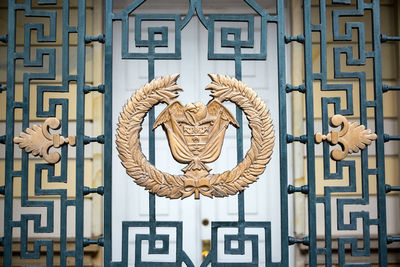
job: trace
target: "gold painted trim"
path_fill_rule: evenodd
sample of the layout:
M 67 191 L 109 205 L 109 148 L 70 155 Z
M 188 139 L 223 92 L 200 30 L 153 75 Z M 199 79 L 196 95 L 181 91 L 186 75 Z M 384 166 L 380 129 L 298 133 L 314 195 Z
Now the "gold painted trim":
M 347 119 L 343 115 L 336 114 L 331 118 L 330 123 L 332 127 L 337 127 L 342 125 L 342 128 L 340 132 L 332 131 L 326 135 L 319 133 L 315 133 L 315 143 L 319 144 L 323 141 L 326 141 L 332 145 L 340 144 L 341 149 L 334 149 L 331 154 L 331 158 L 337 161 L 343 160 L 349 154 L 356 153 L 366 148 L 366 146 L 370 145 L 372 141 L 377 139 L 377 135 L 370 130 L 365 128 L 365 126 L 360 124 L 356 122 L 349 123 Z
M 75 147 L 75 136 L 71 136 L 67 138 L 63 137 L 58 134 L 51 134 L 49 130 L 50 129 L 56 130 L 60 128 L 60 121 L 56 118 L 47 118 L 42 125 L 33 125 L 32 128 L 27 128 L 25 132 L 21 132 L 19 136 L 13 139 L 14 143 L 18 144 L 20 149 L 25 149 L 26 153 L 31 153 L 35 156 L 39 156 L 49 163 L 53 164 L 57 163 L 60 159 L 60 154 L 54 151 L 48 152 L 51 147 L 57 148 L 65 144 L 68 144 Z
M 183 89 L 176 84 L 179 75 L 170 75 L 156 79 L 147 84 L 133 94 L 120 113 L 116 139 L 117 147 L 122 164 L 126 169 L 128 174 L 139 185 L 144 187 L 152 193 L 172 199 L 185 198 L 194 194 L 197 200 L 200 194 L 209 197 L 225 197 L 243 190 L 258 179 L 258 176 L 264 172 L 266 165 L 270 161 L 275 138 L 269 111 L 259 96 L 244 83 L 228 76 L 209 74 L 213 82 L 205 88 L 211 91 L 212 99 L 206 107 L 198 103 L 184 107 L 174 99 L 178 97 L 177 91 Z M 148 111 L 157 103 L 168 103 L 167 108 L 161 113 L 154 126 L 162 125 L 166 130 L 171 150 L 175 159 L 189 165 L 184 169 L 185 175 L 173 175 L 159 171 L 146 158 L 141 151 L 139 136 L 144 118 Z M 234 168 L 221 174 L 209 174 L 210 169 L 203 163 L 211 162 L 219 156 L 219 150 L 222 145 L 225 130 L 229 123 L 235 124 L 236 121 L 222 105 L 223 101 L 231 101 L 240 107 L 244 112 L 249 122 L 249 126 L 252 132 L 251 146 L 244 159 Z M 175 118 L 183 124 L 191 121 L 191 126 L 203 123 L 214 123 L 219 125 L 202 130 L 212 132 L 203 136 L 206 141 L 203 147 L 195 153 L 196 147 L 188 141 L 182 131 L 178 130 L 179 122 Z M 199 127 L 194 130 L 199 138 Z M 207 146 L 210 142 L 214 142 L 212 146 Z M 207 122 L 212 117 L 216 120 Z M 218 118 L 223 121 L 218 122 Z

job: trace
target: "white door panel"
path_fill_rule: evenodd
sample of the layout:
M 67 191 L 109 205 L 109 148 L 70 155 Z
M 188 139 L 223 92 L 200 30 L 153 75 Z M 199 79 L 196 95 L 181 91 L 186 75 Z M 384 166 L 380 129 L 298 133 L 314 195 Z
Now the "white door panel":
M 279 142 L 278 138 L 279 121 L 276 29 L 272 24 L 268 29 L 268 61 L 243 61 L 242 66 L 242 80 L 255 90 L 263 98 L 271 112 L 276 137 L 273 156 L 265 172 L 258 181 L 245 190 L 245 212 L 247 221 L 271 221 L 272 231 L 272 259 L 278 261 L 280 257 L 280 223 Z M 195 16 L 182 31 L 182 60 L 160 60 L 155 62 L 155 77 L 176 73 L 181 73 L 178 83 L 183 89 L 178 99 L 183 104 L 200 101 L 206 103 L 210 100 L 209 91 L 203 90 L 210 82 L 207 73 L 215 73 L 235 75 L 234 61 L 207 60 L 207 32 Z M 211 238 L 211 225 L 204 226 L 200 223 L 204 218 L 210 221 L 237 221 L 237 196 L 220 199 L 211 199 L 201 196 L 201 200 L 195 200 L 193 196 L 183 200 L 172 200 L 156 197 L 156 209 L 157 221 L 183 221 L 183 248 L 197 267 L 201 261 L 201 240 Z M 148 221 L 148 192 L 134 183 L 120 163 L 114 141 L 113 158 L 113 261 L 121 260 L 121 237 L 122 221 Z M 120 24 L 116 23 L 114 27 L 113 60 L 113 131 L 116 132 L 117 120 L 122 107 L 134 91 L 147 82 L 147 62 L 143 60 L 121 60 Z M 171 155 L 164 131 L 160 127 L 155 130 L 156 163 L 157 169 L 178 175 L 184 166 L 175 161 Z M 229 125 L 220 158 L 209 166 L 215 174 L 234 168 L 236 164 L 236 129 Z M 224 229 L 219 235 L 219 259 L 224 261 L 251 260 L 251 244 L 246 244 L 246 255 L 239 256 L 223 255 L 223 233 L 233 234 L 236 230 Z M 148 156 L 148 121 L 146 118 L 141 135 L 142 152 Z M 129 261 L 133 264 L 134 246 L 134 233 L 148 233 L 149 229 L 139 229 L 130 231 Z M 174 259 L 176 236 L 167 229 L 158 229 L 157 234 L 166 231 L 171 235 L 169 256 L 164 256 L 170 260 Z M 249 149 L 251 134 L 244 117 L 243 133 L 244 153 Z M 264 245 L 264 238 L 261 229 L 245 230 L 259 235 L 260 250 Z M 231 112 L 235 115 L 235 104 L 225 103 Z M 165 105 L 156 106 L 156 117 L 164 109 Z M 255 44 L 259 43 L 259 31 L 255 29 Z M 142 254 L 142 259 L 153 259 L 154 256 Z M 173 39 L 173 31 L 169 31 L 168 40 Z M 223 50 L 231 53 L 233 50 L 218 48 Z M 247 33 L 243 32 L 243 38 L 247 38 Z M 250 51 L 259 51 L 257 47 Z M 218 29 L 215 36 L 220 36 Z M 258 253 L 263 256 L 262 250 Z

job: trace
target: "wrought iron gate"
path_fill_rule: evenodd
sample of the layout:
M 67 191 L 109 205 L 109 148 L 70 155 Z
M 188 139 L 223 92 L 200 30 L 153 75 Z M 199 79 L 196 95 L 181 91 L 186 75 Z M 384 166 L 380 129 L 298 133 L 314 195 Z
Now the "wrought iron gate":
M 183 263 L 189 266 L 194 266 L 182 247 L 182 230 L 185 222 L 173 221 L 157 221 L 155 214 L 155 195 L 149 194 L 149 221 L 122 221 L 122 259 L 119 263 L 112 260 L 112 135 L 112 67 L 113 57 L 147 61 L 149 82 L 153 79 L 155 65 L 158 60 L 181 60 L 181 32 L 193 16 L 197 16 L 208 32 L 208 59 L 230 61 L 235 67 L 235 78 L 242 80 L 242 61 L 267 61 L 267 23 L 275 24 L 277 28 L 279 99 L 279 145 L 274 151 L 279 154 L 281 170 L 280 177 L 269 177 L 280 181 L 281 230 L 281 260 L 273 261 L 271 257 L 271 223 L 246 221 L 244 214 L 244 191 L 238 194 L 238 221 L 212 222 L 211 250 L 201 266 L 257 266 L 259 262 L 259 245 L 257 237 L 246 233 L 247 228 L 264 228 L 265 238 L 264 253 L 266 266 L 289 266 L 289 246 L 300 244 L 307 246 L 309 265 L 316 266 L 318 257 L 323 257 L 322 263 L 330 267 L 334 262 L 333 256 L 332 194 L 357 191 L 357 171 L 361 176 L 361 197 L 341 197 L 336 204 L 337 230 L 357 230 L 357 220 L 362 220 L 362 237 L 339 237 L 337 243 L 339 266 L 352 266 L 351 257 L 371 256 L 371 227 L 378 227 L 379 266 L 388 266 L 388 243 L 400 242 L 400 237 L 387 235 L 386 193 L 400 189 L 385 182 L 385 143 L 400 139 L 384 131 L 383 94 L 400 87 L 384 85 L 382 75 L 382 42 L 399 41 L 400 37 L 387 36 L 381 33 L 379 0 L 323 0 L 303 2 L 303 33 L 294 37 L 287 33 L 285 5 L 290 1 L 276 0 L 276 11 L 269 12 L 253 0 L 244 1 L 253 12 L 247 15 L 233 14 L 204 14 L 202 0 L 191 0 L 187 14 L 135 14 L 135 29 L 139 29 L 143 21 L 169 21 L 174 23 L 175 48 L 173 53 L 159 53 L 156 48 L 168 46 L 168 30 L 164 27 L 149 27 L 147 39 L 142 38 L 140 30 L 135 32 L 136 46 L 147 48 L 147 52 L 130 52 L 128 46 L 129 17 L 145 0 L 134 1 L 121 12 L 113 13 L 113 0 L 105 0 L 105 33 L 98 36 L 88 36 L 86 22 L 86 0 L 77 1 L 77 25 L 70 23 L 70 1 L 40 0 L 34 3 L 30 0 L 20 1 L 8 0 L 8 27 L 0 38 L 8 50 L 2 50 L 2 58 L 7 54 L 6 84 L 0 87 L 0 92 L 6 99 L 6 116 L 5 131 L 0 135 L 1 149 L 5 151 L 5 163 L 0 192 L 4 197 L 4 235 L 0 240 L 3 251 L 3 266 L 12 266 L 15 250 L 20 251 L 15 257 L 26 260 L 39 259 L 44 252 L 47 266 L 55 265 L 53 254 L 56 241 L 52 238 L 33 239 L 33 246 L 29 245 L 28 224 L 33 223 L 33 233 L 52 233 L 59 228 L 60 266 L 66 266 L 71 259 L 75 266 L 83 266 L 84 248 L 89 245 L 104 246 L 104 266 L 126 266 L 128 262 L 128 232 L 130 228 L 140 227 L 149 228 L 149 234 L 136 236 L 135 260 L 137 266 L 179 266 Z M 84 238 L 84 196 L 93 192 L 104 196 L 104 236 L 94 240 Z M 85 145 L 92 142 L 104 144 L 103 164 L 104 187 L 91 188 L 84 186 L 85 170 Z M 85 95 L 93 92 L 104 93 L 104 135 L 90 137 L 85 134 Z M 289 231 L 288 210 L 290 194 L 305 194 L 307 201 L 307 236 L 296 239 Z M 305 184 L 299 187 L 288 184 L 288 146 L 295 142 L 305 147 L 307 172 Z M 104 43 L 104 84 L 91 86 L 87 84 L 86 69 L 87 45 L 93 42 Z M 288 114 L 287 103 L 294 91 L 301 93 L 305 100 L 305 133 L 296 137 L 288 131 Z M 177 232 L 176 262 L 147 262 L 141 260 L 141 241 L 149 241 L 149 254 L 167 254 L 169 249 L 169 236 L 155 233 L 158 227 L 173 227 Z M 304 84 L 290 84 L 287 73 L 287 47 L 292 41 L 303 45 L 304 57 Z M 222 228 L 236 228 L 238 235 L 225 235 L 225 254 L 239 255 L 244 253 L 244 243 L 249 240 L 252 245 L 252 262 L 230 263 L 219 262 L 217 248 L 218 231 Z M 233 53 L 214 52 L 215 23 L 222 22 L 245 22 L 248 26 L 248 40 L 242 40 L 241 28 L 227 27 L 222 29 L 221 46 L 233 49 Z M 370 204 L 369 182 L 371 176 L 376 180 L 377 215 L 374 219 L 368 211 L 350 212 L 349 223 L 345 219 L 345 206 Z M 122 55 L 112 55 L 113 24 L 116 20 L 122 22 Z M 75 195 L 69 198 L 66 189 L 44 189 L 42 179 L 47 178 L 46 183 L 67 183 L 74 175 Z M 242 49 L 254 47 L 254 17 L 261 19 L 260 49 L 258 53 L 247 53 Z M 348 186 L 324 186 L 322 194 L 317 195 L 316 180 L 343 180 L 348 172 Z M 52 92 L 61 94 L 73 92 L 70 86 L 75 86 L 76 110 L 70 111 L 68 98 L 44 98 L 47 93 Z M 322 246 L 317 241 L 317 204 L 322 204 L 325 219 Z M 74 246 L 67 246 L 68 207 L 74 207 Z M 323 145 L 323 178 L 316 174 L 316 149 Z M 362 142 L 346 140 L 346 130 L 353 127 L 364 133 Z M 33 127 L 30 120 L 32 95 L 36 95 L 35 120 L 45 120 L 42 127 Z M 376 136 L 348 122 L 346 118 L 358 113 L 360 118 L 359 124 L 374 129 Z M 237 130 L 237 162 L 243 160 L 243 135 L 242 127 Z M 371 30 L 372 46 L 366 46 L 367 26 L 356 19 L 367 15 L 372 24 Z M 149 161 L 154 164 L 156 151 L 153 131 L 149 130 Z M 328 36 L 341 44 L 333 48 L 333 65 L 328 68 Z M 17 219 L 15 212 L 16 186 L 20 187 L 20 205 L 27 208 Z M 322 93 L 329 91 L 345 92 L 345 97 L 321 97 L 315 95 L 317 86 Z M 71 73 L 71 36 L 76 36 L 75 51 L 76 73 Z M 317 105 L 322 113 L 322 133 L 317 133 L 314 110 Z M 367 95 L 367 70 L 368 66 L 372 72 L 373 97 Z M 19 22 L 18 18 L 46 18 L 48 23 Z M 355 158 L 346 158 L 347 153 L 356 152 L 361 149 L 361 164 L 357 166 Z M 68 146 L 75 146 L 75 162 L 73 166 L 68 161 Z M 69 130 L 69 119 L 72 113 L 76 120 L 76 133 Z M 38 214 L 28 209 L 40 206 L 45 209 L 45 220 Z M 313 54 L 320 51 L 319 67 L 313 70 Z M 42 156 L 46 162 L 35 162 L 28 152 Z M 236 120 L 243 126 L 242 110 L 237 107 Z M 29 183 L 34 183 L 34 200 L 29 199 Z M 373 154 L 363 147 L 371 142 L 375 148 Z M 148 113 L 151 126 L 154 122 L 154 109 Z M 353 105 L 356 92 L 359 96 L 359 106 Z M 61 15 L 51 5 L 62 5 Z M 357 53 L 347 42 L 357 42 Z M 375 167 L 367 160 L 371 156 L 376 158 Z M 17 38 L 18 32 L 23 30 L 23 41 Z M 332 6 L 332 14 L 328 15 L 327 2 Z M 59 226 L 53 225 L 56 214 L 59 218 Z M 329 128 L 332 107 L 335 115 Z M 15 142 L 23 149 L 20 157 Z M 232 241 L 238 241 L 238 248 L 231 247 Z M 19 122 L 26 134 L 20 134 Z M 12 245 L 17 239 L 20 245 L 16 248 Z M 161 241 L 162 247 L 156 247 L 156 241 Z M 331 18 L 332 29 L 326 28 Z M 356 80 L 358 87 L 347 81 Z M 53 131 L 60 127 L 61 131 L 58 135 Z M 45 196 L 53 196 L 57 201 L 49 199 Z M 372 110 L 372 115 L 367 116 L 367 110 Z M 342 125 L 343 131 L 334 130 Z M 338 143 L 342 148 L 331 147 Z

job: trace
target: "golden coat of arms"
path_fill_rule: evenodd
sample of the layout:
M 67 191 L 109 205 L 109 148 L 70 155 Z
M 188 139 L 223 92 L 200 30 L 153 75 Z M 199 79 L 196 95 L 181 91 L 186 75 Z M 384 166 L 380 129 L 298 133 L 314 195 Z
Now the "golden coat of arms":
M 201 194 L 210 197 L 223 197 L 235 194 L 257 180 L 259 175 L 263 173 L 266 165 L 270 159 L 274 142 L 274 133 L 269 111 L 259 96 L 244 83 L 228 76 L 209 74 L 213 82 L 205 88 L 211 90 L 213 99 L 206 105 L 199 103 L 189 104 L 185 106 L 175 99 L 178 95 L 177 91 L 182 89 L 175 83 L 180 75 L 171 75 L 155 79 L 134 93 L 128 102 L 124 106 L 119 118 L 116 141 L 120 159 L 128 174 L 138 185 L 143 186 L 152 193 L 174 199 L 179 198 L 185 198 L 193 194 L 197 200 Z M 172 155 L 179 162 L 188 165 L 182 170 L 184 175 L 173 175 L 162 172 L 149 163 L 141 151 L 139 137 L 143 120 L 147 112 L 155 105 L 162 102 L 169 104 L 158 117 L 153 126 L 153 130 L 161 125 L 166 133 Z M 249 126 L 252 132 L 251 146 L 243 160 L 234 168 L 221 174 L 210 174 L 211 169 L 205 164 L 216 161 L 220 155 L 226 129 L 231 124 L 236 127 L 240 126 L 226 107 L 221 104 L 225 101 L 231 101 L 240 107 L 244 112 L 249 122 Z

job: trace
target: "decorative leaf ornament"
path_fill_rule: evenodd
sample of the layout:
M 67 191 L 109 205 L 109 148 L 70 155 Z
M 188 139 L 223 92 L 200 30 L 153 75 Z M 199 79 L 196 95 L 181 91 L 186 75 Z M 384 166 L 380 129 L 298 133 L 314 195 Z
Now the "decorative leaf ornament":
M 128 174 L 139 185 L 144 187 L 152 193 L 173 199 L 180 198 L 185 198 L 194 194 L 197 199 L 200 194 L 210 197 L 225 197 L 243 190 L 250 184 L 256 181 L 264 171 L 266 165 L 270 160 L 274 143 L 274 132 L 269 112 L 264 103 L 251 88 L 242 82 L 228 76 L 209 74 L 212 82 L 206 89 L 211 90 L 213 99 L 205 106 L 198 103 L 190 104 L 185 107 L 173 100 L 179 95 L 175 92 L 182 89 L 175 83 L 180 75 L 170 75 L 153 80 L 134 93 L 128 102 L 124 105 L 119 118 L 116 141 L 120 159 Z M 162 124 L 167 134 L 171 150 L 175 159 L 183 163 L 190 163 L 184 170 L 185 175 L 172 175 L 160 171 L 150 164 L 143 154 L 140 147 L 139 134 L 142 128 L 141 124 L 147 112 L 157 103 L 164 103 L 168 104 L 155 123 L 154 128 Z M 231 101 L 240 107 L 245 113 L 252 131 L 251 146 L 243 160 L 234 168 L 221 174 L 209 174 L 210 169 L 204 163 L 215 161 L 219 155 L 225 129 L 230 123 L 235 125 L 236 121 L 221 104 L 225 101 Z M 199 147 L 194 143 L 199 141 Z
M 337 144 L 341 145 L 342 149 L 334 149 L 331 154 L 332 159 L 339 161 L 344 159 L 349 154 L 356 153 L 366 148 L 366 146 L 370 145 L 372 141 L 377 139 L 377 135 L 370 130 L 365 128 L 365 126 L 360 124 L 356 122 L 350 122 L 342 115 L 337 114 L 332 117 L 330 122 L 333 127 L 343 126 L 340 132 L 332 131 L 326 135 L 320 133 L 316 133 L 315 138 L 315 142 L 318 144 L 326 140 L 332 145 L 336 145 Z
M 60 125 L 60 121 L 56 118 L 47 118 L 42 125 L 33 125 L 32 128 L 27 128 L 25 132 L 21 132 L 19 136 L 14 138 L 14 143 L 18 144 L 21 149 L 25 149 L 26 153 L 32 153 L 32 155 L 41 157 L 49 163 L 56 164 L 60 159 L 60 154 L 54 151 L 49 153 L 49 149 L 53 147 L 57 148 L 64 144 L 70 144 L 71 146 L 75 146 L 75 136 L 70 136 L 69 138 L 65 138 L 57 134 L 52 135 L 49 131 L 49 128 L 55 130 L 59 129 Z

